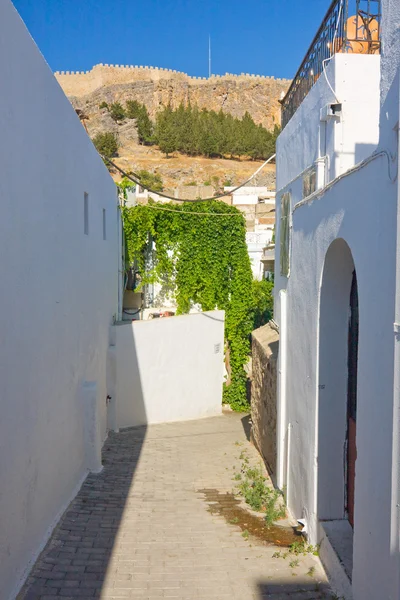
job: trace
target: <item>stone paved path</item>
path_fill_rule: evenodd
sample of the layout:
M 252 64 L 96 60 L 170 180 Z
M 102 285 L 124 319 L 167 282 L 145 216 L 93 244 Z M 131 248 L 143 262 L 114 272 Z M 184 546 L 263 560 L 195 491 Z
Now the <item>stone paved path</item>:
M 326 590 L 326 579 L 318 559 L 313 556 L 301 557 L 299 566 L 289 567 L 290 558 L 285 560 L 271 557 L 278 548 L 264 545 L 253 539 L 245 540 L 238 526 L 228 523 L 223 517 L 210 514 L 201 489 L 214 488 L 222 492 L 233 490 L 233 465 L 240 466 L 239 454 L 246 447 L 252 460 L 259 460 L 258 454 L 245 437 L 241 415 L 231 414 L 219 417 L 189 422 L 130 429 L 110 436 L 104 448 L 104 471 L 99 475 L 90 475 L 78 495 L 65 514 L 51 540 L 34 567 L 25 589 L 20 596 L 20 600 L 71 600 L 176 599 L 208 599 L 259 600 L 263 598 L 305 600 L 331 597 Z

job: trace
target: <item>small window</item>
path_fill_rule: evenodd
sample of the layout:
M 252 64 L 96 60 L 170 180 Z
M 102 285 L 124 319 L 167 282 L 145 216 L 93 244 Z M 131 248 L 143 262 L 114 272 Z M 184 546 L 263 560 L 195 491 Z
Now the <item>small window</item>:
M 291 200 L 291 196 L 289 192 L 287 192 L 282 195 L 281 202 L 280 227 L 280 269 L 281 275 L 288 277 L 289 273 L 290 232 L 290 218 Z
M 89 195 L 85 191 L 84 196 L 84 233 L 85 235 L 89 235 Z
M 316 168 L 312 167 L 304 173 L 303 178 L 303 199 L 309 196 L 316 191 Z
M 102 213 L 103 221 L 102 219 L 103 227 L 103 240 L 105 240 L 107 239 L 106 222 L 106 209 L 103 209 Z

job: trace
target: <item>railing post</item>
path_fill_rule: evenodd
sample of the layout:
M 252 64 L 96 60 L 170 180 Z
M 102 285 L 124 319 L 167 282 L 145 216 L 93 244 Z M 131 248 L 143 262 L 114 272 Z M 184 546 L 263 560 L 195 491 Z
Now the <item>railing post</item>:
M 343 34 L 344 42 L 345 52 L 348 52 L 348 39 L 347 32 L 348 12 L 348 0 L 344 0 L 344 21 Z M 358 10 L 358 6 L 359 0 L 357 0 L 357 8 Z

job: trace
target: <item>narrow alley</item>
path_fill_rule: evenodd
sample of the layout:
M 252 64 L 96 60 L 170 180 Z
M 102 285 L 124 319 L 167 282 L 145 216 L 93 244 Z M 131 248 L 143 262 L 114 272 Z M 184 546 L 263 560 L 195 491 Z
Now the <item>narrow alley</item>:
M 147 428 L 132 428 L 111 434 L 103 449 L 103 471 L 98 475 L 89 475 L 77 497 L 71 504 L 35 566 L 18 600 L 87 600 L 158 599 L 163 598 L 192 599 L 229 598 L 237 600 L 286 599 L 313 600 L 330 598 L 326 579 L 318 558 L 312 554 L 283 558 L 276 555 L 285 548 L 266 544 L 244 533 L 237 524 L 217 514 L 211 509 L 203 490 L 232 491 L 235 485 L 233 478 L 235 470 L 240 469 L 240 456 L 245 450 L 252 464 L 259 463 L 260 457 L 247 438 L 248 418 L 240 414 L 232 413 L 201 420 L 151 426 Z

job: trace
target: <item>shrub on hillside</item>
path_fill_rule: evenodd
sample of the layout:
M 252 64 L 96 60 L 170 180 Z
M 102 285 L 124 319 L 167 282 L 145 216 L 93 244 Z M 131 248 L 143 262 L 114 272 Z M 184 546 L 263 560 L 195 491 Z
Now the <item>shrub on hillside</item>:
M 126 117 L 130 119 L 136 119 L 138 116 L 142 106 L 138 101 L 134 100 L 128 100 L 126 103 L 126 110 L 125 108 Z
M 149 188 L 156 192 L 163 190 L 163 182 L 161 177 L 159 174 L 150 172 L 146 170 L 139 170 L 137 173 L 140 182 L 144 187 Z
M 103 155 L 110 158 L 116 155 L 118 151 L 118 143 L 117 136 L 112 132 L 106 132 L 102 133 L 98 133 L 93 139 L 93 142 L 98 152 Z
M 119 102 L 116 102 L 110 105 L 110 114 L 114 121 L 118 122 L 124 120 L 125 116 L 126 116 L 125 111 L 123 107 Z

